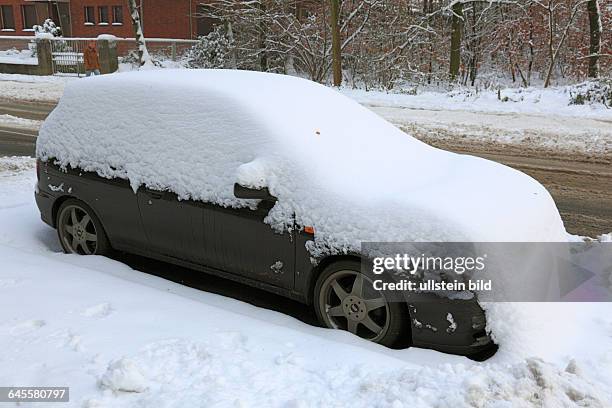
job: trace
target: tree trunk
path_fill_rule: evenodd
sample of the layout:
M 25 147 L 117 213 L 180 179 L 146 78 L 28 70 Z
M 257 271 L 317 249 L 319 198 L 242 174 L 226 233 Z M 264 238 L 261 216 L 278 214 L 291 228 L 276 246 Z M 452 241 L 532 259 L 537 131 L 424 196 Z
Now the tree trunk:
M 140 16 L 138 10 L 136 3 L 136 0 L 128 0 L 128 4 L 132 20 L 135 38 L 138 48 L 139 62 L 141 67 L 153 67 L 154 65 L 150 56 L 147 49 L 145 39 L 143 33 Z
M 331 6 L 330 21 L 330 25 L 332 36 L 332 58 L 333 80 L 333 86 L 340 86 L 342 82 L 342 62 L 340 38 L 340 26 L 339 22 L 340 6 L 340 0 L 330 0 Z
M 260 71 L 265 72 L 269 71 L 269 63 L 267 49 L 267 32 L 268 30 L 265 17 L 267 11 L 264 3 L 259 1 L 259 14 L 260 18 L 259 27 L 259 49 L 260 47 L 259 59 Z
M 453 17 L 452 15 L 451 38 L 450 63 L 450 79 L 455 80 L 459 72 L 461 54 L 460 54 L 462 35 L 463 8 L 463 4 L 459 1 L 458 1 L 452 5 Z
M 598 64 L 600 49 L 601 32 L 602 30 L 598 0 L 589 0 L 587 5 L 589 20 L 589 40 L 590 38 L 589 56 L 588 77 L 594 78 L 598 78 Z

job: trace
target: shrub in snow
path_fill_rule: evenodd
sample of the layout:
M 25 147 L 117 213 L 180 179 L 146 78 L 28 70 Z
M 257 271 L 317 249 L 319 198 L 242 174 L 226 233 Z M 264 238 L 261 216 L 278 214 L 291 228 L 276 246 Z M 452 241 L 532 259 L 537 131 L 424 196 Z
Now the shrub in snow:
M 50 34 L 54 37 L 58 37 L 62 36 L 61 27 L 59 27 L 54 23 L 52 19 L 46 19 L 42 25 L 34 25 L 33 27 L 36 37 L 42 37 L 46 34 Z
M 109 389 L 115 392 L 121 391 L 124 392 L 144 392 L 147 388 L 147 383 L 145 378 L 137 364 L 133 361 L 127 358 L 123 358 L 113 362 L 109 365 L 106 371 L 100 379 L 99 384 L 101 388 Z
M 219 26 L 206 36 L 200 36 L 197 43 L 186 53 L 187 63 L 190 68 L 223 68 L 227 67 L 230 49 L 233 45 L 223 27 Z
M 596 104 L 600 103 L 608 107 L 612 107 L 612 79 L 600 79 L 585 82 L 569 88 L 570 98 L 570 104 L 578 105 L 591 104 Z

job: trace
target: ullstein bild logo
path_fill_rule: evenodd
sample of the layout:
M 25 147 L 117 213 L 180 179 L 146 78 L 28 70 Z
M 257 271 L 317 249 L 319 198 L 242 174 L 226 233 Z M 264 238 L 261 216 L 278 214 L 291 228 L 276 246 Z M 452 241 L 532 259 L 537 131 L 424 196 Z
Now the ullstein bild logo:
M 466 299 L 475 297 L 483 301 L 541 302 L 562 301 L 612 301 L 612 244 L 598 242 L 568 243 L 386 243 L 369 242 L 362 244 L 363 263 L 362 271 L 369 279 L 374 290 L 385 293 L 391 300 L 404 301 L 408 298 L 437 300 L 441 297 Z

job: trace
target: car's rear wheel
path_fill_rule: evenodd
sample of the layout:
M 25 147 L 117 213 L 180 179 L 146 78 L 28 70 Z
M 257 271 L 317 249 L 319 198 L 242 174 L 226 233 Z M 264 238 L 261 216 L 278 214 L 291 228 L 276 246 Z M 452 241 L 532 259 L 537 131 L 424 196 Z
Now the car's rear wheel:
M 360 262 L 348 261 L 343 261 L 331 265 L 322 272 L 317 281 L 314 292 L 314 305 L 316 314 L 321 324 L 329 328 L 345 330 L 371 341 L 388 346 L 394 346 L 406 333 L 406 329 L 410 323 L 405 306 L 401 303 L 388 301 L 387 297 L 381 292 L 374 289 L 371 280 L 360 272 Z
M 107 237 L 99 220 L 89 206 L 75 199 L 68 199 L 59 208 L 56 222 L 59 239 L 65 253 L 73 253 L 83 255 L 102 255 L 107 254 L 110 248 Z

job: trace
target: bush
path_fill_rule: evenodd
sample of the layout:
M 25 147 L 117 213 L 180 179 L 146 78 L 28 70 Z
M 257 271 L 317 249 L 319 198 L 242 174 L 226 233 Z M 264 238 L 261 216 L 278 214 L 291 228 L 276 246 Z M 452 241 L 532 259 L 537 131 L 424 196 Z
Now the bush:
M 50 19 L 46 19 L 42 25 L 34 25 L 33 28 L 36 35 L 46 34 L 50 34 L 54 36 L 54 37 L 58 37 L 62 36 L 61 27 L 59 27 Z
M 223 27 L 219 26 L 206 36 L 199 36 L 198 41 L 186 54 L 187 66 L 191 68 L 226 68 L 229 64 L 229 55 L 232 45 L 233 45 Z
M 612 79 L 601 79 L 585 82 L 572 87 L 569 89 L 570 99 L 570 104 L 575 105 L 594 104 L 601 103 L 607 107 L 612 107 Z

